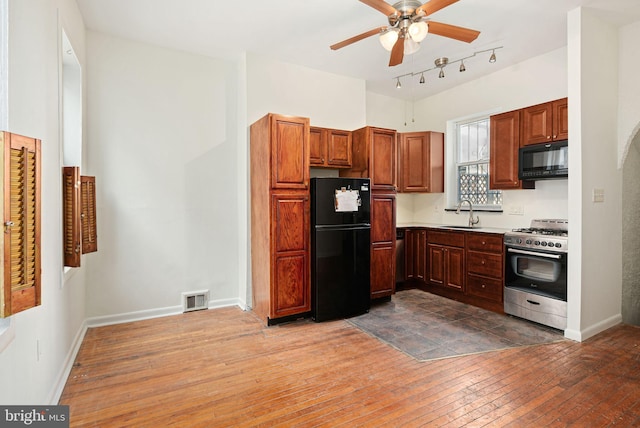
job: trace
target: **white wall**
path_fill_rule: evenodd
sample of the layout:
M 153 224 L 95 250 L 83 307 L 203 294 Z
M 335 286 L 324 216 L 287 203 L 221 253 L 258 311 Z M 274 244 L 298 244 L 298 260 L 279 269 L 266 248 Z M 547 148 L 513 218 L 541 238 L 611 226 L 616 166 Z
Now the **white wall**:
M 348 130 L 353 130 L 370 124 L 366 123 L 365 82 L 361 80 L 314 70 L 307 68 L 271 60 L 251 53 L 247 58 L 247 92 L 248 96 L 247 111 L 248 124 L 251 124 L 268 113 L 272 113 L 308 117 L 312 126 L 317 126 Z
M 408 112 L 395 125 L 398 130 L 404 130 L 404 121 L 408 123 L 407 131 L 418 130 L 428 130 L 444 132 L 448 136 L 453 134 L 447 127 L 448 121 L 479 114 L 492 114 L 517 109 L 567 96 L 567 49 L 562 48 L 495 72 L 489 75 L 416 102 L 414 107 L 409 106 L 401 112 Z M 567 180 L 537 181 L 535 190 L 503 191 L 504 213 L 480 213 L 480 226 L 510 228 L 528 226 L 532 218 L 567 218 Z M 399 204 L 413 208 L 398 210 L 398 221 L 455 224 L 465 224 L 467 217 L 443 211 L 448 206 L 444 194 L 426 194 L 402 195 L 398 197 Z M 524 215 L 508 215 L 511 206 L 523 207 Z M 453 147 L 454 141 L 446 140 L 447 149 Z M 376 107 L 371 102 L 368 107 Z
M 569 181 L 569 223 L 571 227 L 571 252 L 569 260 L 569 273 L 568 296 L 569 306 L 567 336 L 577 340 L 583 340 L 619 322 L 621 318 L 622 259 L 621 254 L 622 243 L 621 230 L 622 173 L 618 168 L 617 119 L 618 95 L 618 32 L 616 28 L 600 20 L 596 11 L 586 8 L 578 8 L 570 12 L 568 21 L 569 57 L 569 118 L 571 141 L 569 148 L 571 171 Z M 592 203 L 592 193 L 595 188 L 605 190 L 605 199 L 603 203 Z
M 71 365 L 75 347 L 82 334 L 85 310 L 84 269 L 76 269 L 70 278 L 64 279 L 62 261 L 61 180 L 62 152 L 61 131 L 59 123 L 59 70 L 61 66 L 59 50 L 60 28 L 64 28 L 73 45 L 81 65 L 85 64 L 85 42 L 84 25 L 75 0 L 9 0 L 9 44 L 8 131 L 42 139 L 42 229 L 41 240 L 42 306 L 11 316 L 15 337 L 0 354 L 0 377 L 2 384 L 0 391 L 0 404 L 41 404 L 56 403 Z
M 246 196 L 237 192 L 238 142 L 238 65 L 205 57 L 123 40 L 93 32 L 87 32 L 88 69 L 88 115 L 90 119 L 87 154 L 89 170 L 97 176 L 98 251 L 88 265 L 87 311 L 92 323 L 114 322 L 119 320 L 181 312 L 181 292 L 210 290 L 210 306 L 241 304 L 238 270 L 241 198 Z
M 618 132 L 618 165 L 621 167 L 631 144 L 640 129 L 640 82 L 637 71 L 640 67 L 640 45 L 638 41 L 640 37 L 640 21 L 621 28 L 619 32 L 619 73 Z

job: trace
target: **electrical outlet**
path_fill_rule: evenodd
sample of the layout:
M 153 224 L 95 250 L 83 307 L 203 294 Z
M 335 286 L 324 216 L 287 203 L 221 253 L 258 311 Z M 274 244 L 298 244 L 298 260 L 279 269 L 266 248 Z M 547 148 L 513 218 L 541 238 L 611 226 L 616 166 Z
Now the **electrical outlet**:
M 512 205 L 510 206 L 509 207 L 508 214 L 511 215 L 524 215 L 524 206 L 520 205 Z
M 592 202 L 597 203 L 605 202 L 604 201 L 604 189 L 602 188 L 595 188 L 593 189 L 592 198 Z

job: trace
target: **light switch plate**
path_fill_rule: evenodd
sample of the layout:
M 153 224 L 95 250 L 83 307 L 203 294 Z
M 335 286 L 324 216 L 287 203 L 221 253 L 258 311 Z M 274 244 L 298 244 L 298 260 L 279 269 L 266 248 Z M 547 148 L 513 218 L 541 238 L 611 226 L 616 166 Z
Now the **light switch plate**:
M 595 203 L 599 203 L 604 202 L 604 198 L 605 194 L 603 188 L 594 188 L 593 191 L 592 197 L 592 201 Z

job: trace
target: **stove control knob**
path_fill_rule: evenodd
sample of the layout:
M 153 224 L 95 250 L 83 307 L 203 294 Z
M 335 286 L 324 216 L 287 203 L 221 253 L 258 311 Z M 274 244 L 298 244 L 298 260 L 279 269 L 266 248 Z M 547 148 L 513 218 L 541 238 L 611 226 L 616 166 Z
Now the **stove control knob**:
M 522 239 L 520 238 L 518 238 L 517 241 L 518 244 L 522 244 Z
M 561 248 L 562 246 L 562 244 L 558 242 L 558 243 L 555 244 L 556 249 L 557 248 Z
M 528 239 L 526 240 L 526 244 L 531 245 L 532 244 L 532 240 Z
M 538 240 L 534 241 L 534 245 L 539 246 L 540 245 L 540 241 L 536 241 Z
M 554 247 L 554 243 L 550 241 L 549 243 L 548 241 L 548 246 L 550 247 Z
M 547 246 L 547 242 L 543 241 L 541 242 L 541 246 L 546 247 Z

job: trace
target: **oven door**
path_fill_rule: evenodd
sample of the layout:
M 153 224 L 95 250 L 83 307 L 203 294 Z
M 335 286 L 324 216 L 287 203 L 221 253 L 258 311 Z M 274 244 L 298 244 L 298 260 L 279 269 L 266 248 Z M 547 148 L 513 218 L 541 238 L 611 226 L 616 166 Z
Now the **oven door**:
M 567 297 L 567 254 L 525 250 L 517 248 L 507 247 L 507 253 L 505 271 L 505 286 L 527 292 L 565 301 Z

